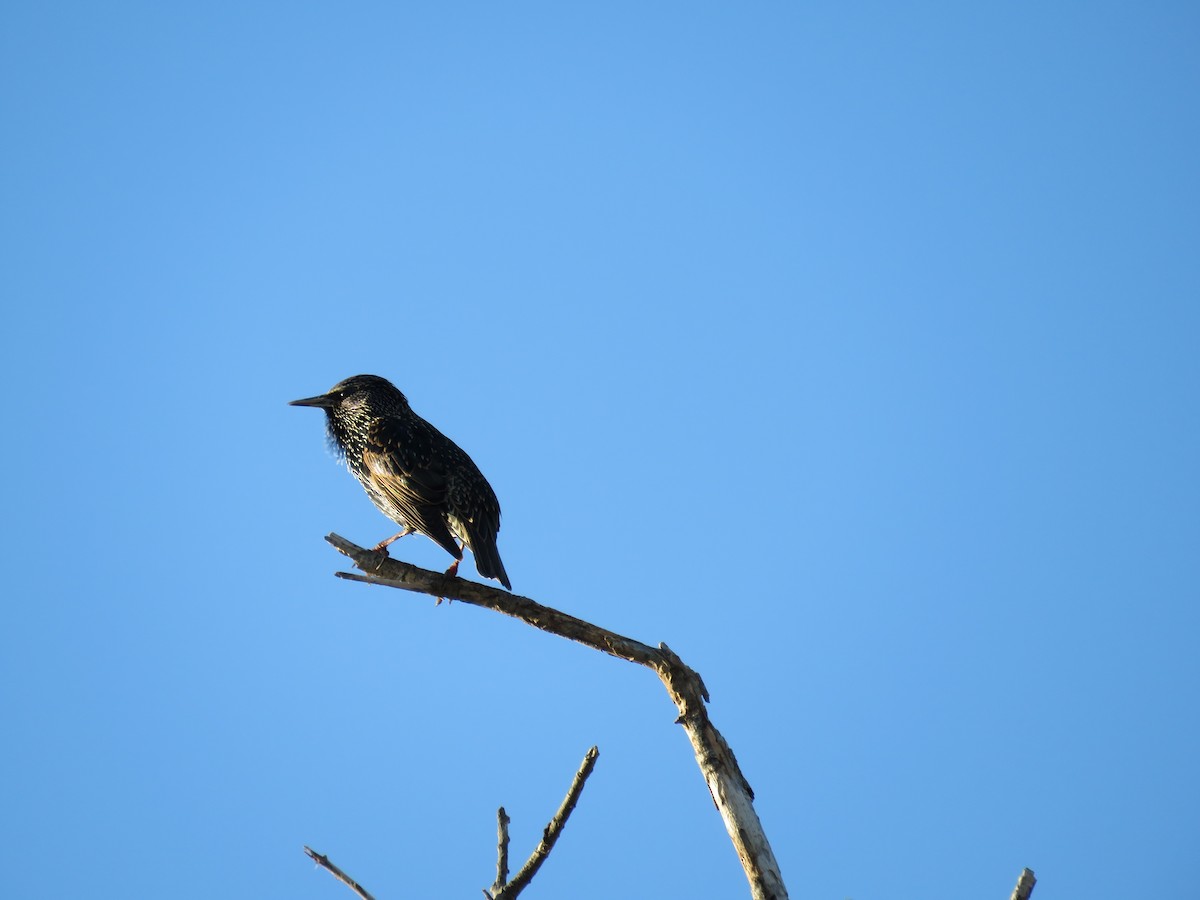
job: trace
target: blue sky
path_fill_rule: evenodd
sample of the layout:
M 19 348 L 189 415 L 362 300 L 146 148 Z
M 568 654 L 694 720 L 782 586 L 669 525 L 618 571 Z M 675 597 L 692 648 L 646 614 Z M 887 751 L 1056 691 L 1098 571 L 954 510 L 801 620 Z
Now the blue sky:
M 500 548 L 516 591 L 651 644 L 664 640 L 706 678 L 713 717 L 737 752 L 794 898 L 1006 897 L 1023 865 L 1038 872 L 1037 896 L 1193 898 L 1200 883 L 1200 724 L 1198 720 L 1200 211 L 1200 18 L 1190 4 L 269 4 L 46 3 L 8 3 L 0 24 L 0 223 L 5 251 L 0 359 L 7 391 L 0 823 L 4 896 L 349 897 L 300 852 L 309 843 L 381 897 L 470 896 L 493 879 L 495 807 L 513 815 L 513 856 L 528 853 L 589 745 L 602 756 L 568 830 L 527 896 L 746 896 L 744 879 L 664 692 L 652 674 L 469 607 L 339 581 L 327 531 L 372 544 L 394 530 L 326 451 L 319 413 L 285 406 L 360 371 L 386 376 L 481 465 L 504 506 Z M 448 560 L 429 540 L 406 538 L 396 555 L 435 568 Z

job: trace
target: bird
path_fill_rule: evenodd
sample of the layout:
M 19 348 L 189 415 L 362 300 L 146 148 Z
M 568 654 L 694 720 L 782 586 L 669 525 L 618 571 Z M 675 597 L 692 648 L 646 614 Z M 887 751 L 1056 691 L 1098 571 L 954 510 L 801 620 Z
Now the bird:
M 326 394 L 290 401 L 289 405 L 324 409 L 330 443 L 380 511 L 402 527 L 402 531 L 373 548 L 385 554 L 390 543 L 413 532 L 427 536 L 455 558 L 446 574 L 456 574 L 465 547 L 471 549 L 479 575 L 499 581 L 509 591 L 512 586 L 496 547 L 501 513 L 495 492 L 471 458 L 460 447 L 412 410 L 406 396 L 384 377 L 363 374 L 352 376 L 334 385 Z

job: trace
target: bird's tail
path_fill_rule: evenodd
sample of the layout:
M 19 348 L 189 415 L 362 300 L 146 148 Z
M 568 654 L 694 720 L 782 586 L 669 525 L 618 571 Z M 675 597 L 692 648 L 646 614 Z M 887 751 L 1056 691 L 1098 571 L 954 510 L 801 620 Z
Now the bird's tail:
M 494 537 L 486 537 L 481 535 L 477 541 L 472 540 L 470 546 L 475 558 L 476 569 L 481 576 L 496 579 L 508 590 L 512 589 L 511 584 L 499 555 L 496 542 Z

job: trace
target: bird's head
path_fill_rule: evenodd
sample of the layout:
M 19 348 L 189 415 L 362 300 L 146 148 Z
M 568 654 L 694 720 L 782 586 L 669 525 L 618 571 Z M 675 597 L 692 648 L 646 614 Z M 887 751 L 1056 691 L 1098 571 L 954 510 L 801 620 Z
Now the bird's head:
M 398 407 L 407 407 L 407 401 L 402 393 L 384 378 L 373 375 L 357 375 L 346 379 L 333 386 L 327 393 L 313 397 L 291 401 L 289 405 L 323 408 L 331 418 L 339 415 L 350 416 L 363 413 L 379 415 Z
M 331 449 L 340 458 L 346 459 L 350 455 L 361 456 L 361 444 L 374 421 L 381 417 L 402 413 L 409 407 L 403 394 L 385 379 L 372 375 L 357 375 L 335 384 L 326 394 L 293 401 L 289 405 L 322 408 L 326 414 L 327 435 Z

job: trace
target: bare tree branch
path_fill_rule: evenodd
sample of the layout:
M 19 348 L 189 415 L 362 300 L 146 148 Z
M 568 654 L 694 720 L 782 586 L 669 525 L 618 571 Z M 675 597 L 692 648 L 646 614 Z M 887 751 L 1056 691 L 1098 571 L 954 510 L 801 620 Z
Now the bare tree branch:
M 328 857 L 313 850 L 309 846 L 304 846 L 304 852 L 318 864 L 328 870 L 332 875 L 351 889 L 363 900 L 375 900 L 370 894 L 348 875 L 330 861 Z
M 553 848 L 579 798 L 587 779 L 594 768 L 598 754 L 598 748 L 594 745 L 587 753 L 560 807 L 544 830 L 542 839 L 522 868 L 514 878 L 494 893 L 495 900 L 514 900 L 532 879 Z
M 521 620 L 537 628 L 567 638 L 613 656 L 654 669 L 680 713 L 676 721 L 683 726 L 693 747 L 694 754 L 748 879 L 754 900 L 784 900 L 788 897 L 777 862 L 753 805 L 753 793 L 726 741 L 710 720 L 705 703 L 709 696 L 700 676 L 664 644 L 655 648 L 500 589 L 424 569 L 390 558 L 386 554 L 362 548 L 333 533 L 325 539 L 367 575 L 339 572 L 338 577 L 417 592 L 488 608 Z
M 509 839 L 508 826 L 511 820 L 506 813 L 504 807 L 500 807 L 497 812 L 498 847 L 497 874 L 489 896 L 494 897 L 502 890 L 508 879 L 508 861 Z
M 1026 867 L 1019 877 L 1017 884 L 1011 895 L 1010 900 L 1029 900 L 1036 882 L 1036 879 L 1032 870 Z

